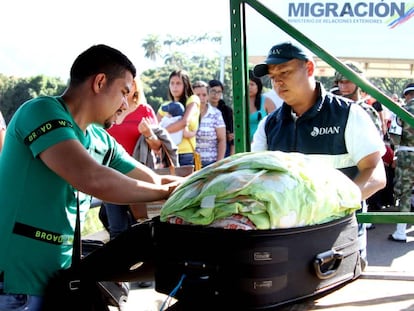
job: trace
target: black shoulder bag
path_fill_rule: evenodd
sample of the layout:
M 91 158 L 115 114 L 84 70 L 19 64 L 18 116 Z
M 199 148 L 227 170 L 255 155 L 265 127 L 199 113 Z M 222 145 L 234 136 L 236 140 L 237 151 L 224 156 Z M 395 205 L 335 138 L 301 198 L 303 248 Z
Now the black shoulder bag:
M 81 273 L 80 265 L 81 261 L 81 242 L 79 202 L 79 192 L 77 195 L 77 214 L 74 238 L 72 264 L 69 269 L 60 270 L 50 279 L 45 291 L 44 298 L 43 311 L 72 311 L 76 310 L 89 311 L 109 311 L 108 305 L 99 283 L 86 275 Z

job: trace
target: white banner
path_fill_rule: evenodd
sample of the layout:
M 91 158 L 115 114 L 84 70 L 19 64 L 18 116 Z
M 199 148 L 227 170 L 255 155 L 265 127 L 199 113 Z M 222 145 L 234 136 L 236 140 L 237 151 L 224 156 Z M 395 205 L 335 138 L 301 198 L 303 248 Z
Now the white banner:
M 397 1 L 373 0 L 368 2 L 362 1 L 320 1 L 304 0 L 300 1 L 290 0 L 258 0 L 263 4 L 305 35 L 318 45 L 336 57 L 365 58 L 414 59 L 414 46 L 412 42 L 412 35 L 414 31 L 414 1 Z M 250 55 L 265 55 L 272 45 L 282 41 L 292 39 L 285 33 L 258 13 L 248 5 L 246 5 L 247 33 L 248 50 Z

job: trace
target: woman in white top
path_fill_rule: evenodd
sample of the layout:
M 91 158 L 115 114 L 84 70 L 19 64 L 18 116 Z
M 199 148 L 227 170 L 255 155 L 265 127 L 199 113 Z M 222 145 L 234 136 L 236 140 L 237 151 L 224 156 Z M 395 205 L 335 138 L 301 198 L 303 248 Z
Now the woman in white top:
M 203 81 L 198 81 L 193 84 L 194 93 L 200 98 L 200 120 L 199 127 L 196 134 L 196 151 L 200 153 L 203 167 L 215 162 L 224 158 L 226 149 L 226 129 L 223 117 L 221 111 L 209 104 L 207 99 L 208 97 L 208 84 Z

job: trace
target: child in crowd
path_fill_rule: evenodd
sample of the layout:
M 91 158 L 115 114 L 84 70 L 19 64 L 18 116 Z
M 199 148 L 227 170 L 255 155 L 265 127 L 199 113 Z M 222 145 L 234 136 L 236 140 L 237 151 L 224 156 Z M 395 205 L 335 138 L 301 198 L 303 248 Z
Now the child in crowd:
M 173 101 L 171 103 L 165 104 L 161 106 L 161 111 L 166 112 L 166 116 L 165 114 L 160 121 L 160 126 L 165 128 L 169 125 L 179 120 L 183 117 L 185 110 L 185 108 L 183 104 L 179 102 Z M 176 145 L 180 144 L 182 140 L 183 136 L 183 131 L 185 130 L 179 130 L 179 131 L 172 133 L 170 133 L 171 138 Z

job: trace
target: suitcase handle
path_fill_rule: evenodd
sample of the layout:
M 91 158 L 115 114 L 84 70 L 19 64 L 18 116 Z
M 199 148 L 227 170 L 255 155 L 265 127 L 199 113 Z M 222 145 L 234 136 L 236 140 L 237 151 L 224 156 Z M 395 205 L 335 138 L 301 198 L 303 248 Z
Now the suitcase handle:
M 314 266 L 317 277 L 321 279 L 328 279 L 336 275 L 343 258 L 344 257 L 343 252 L 332 250 L 327 251 L 317 255 L 314 261 Z

